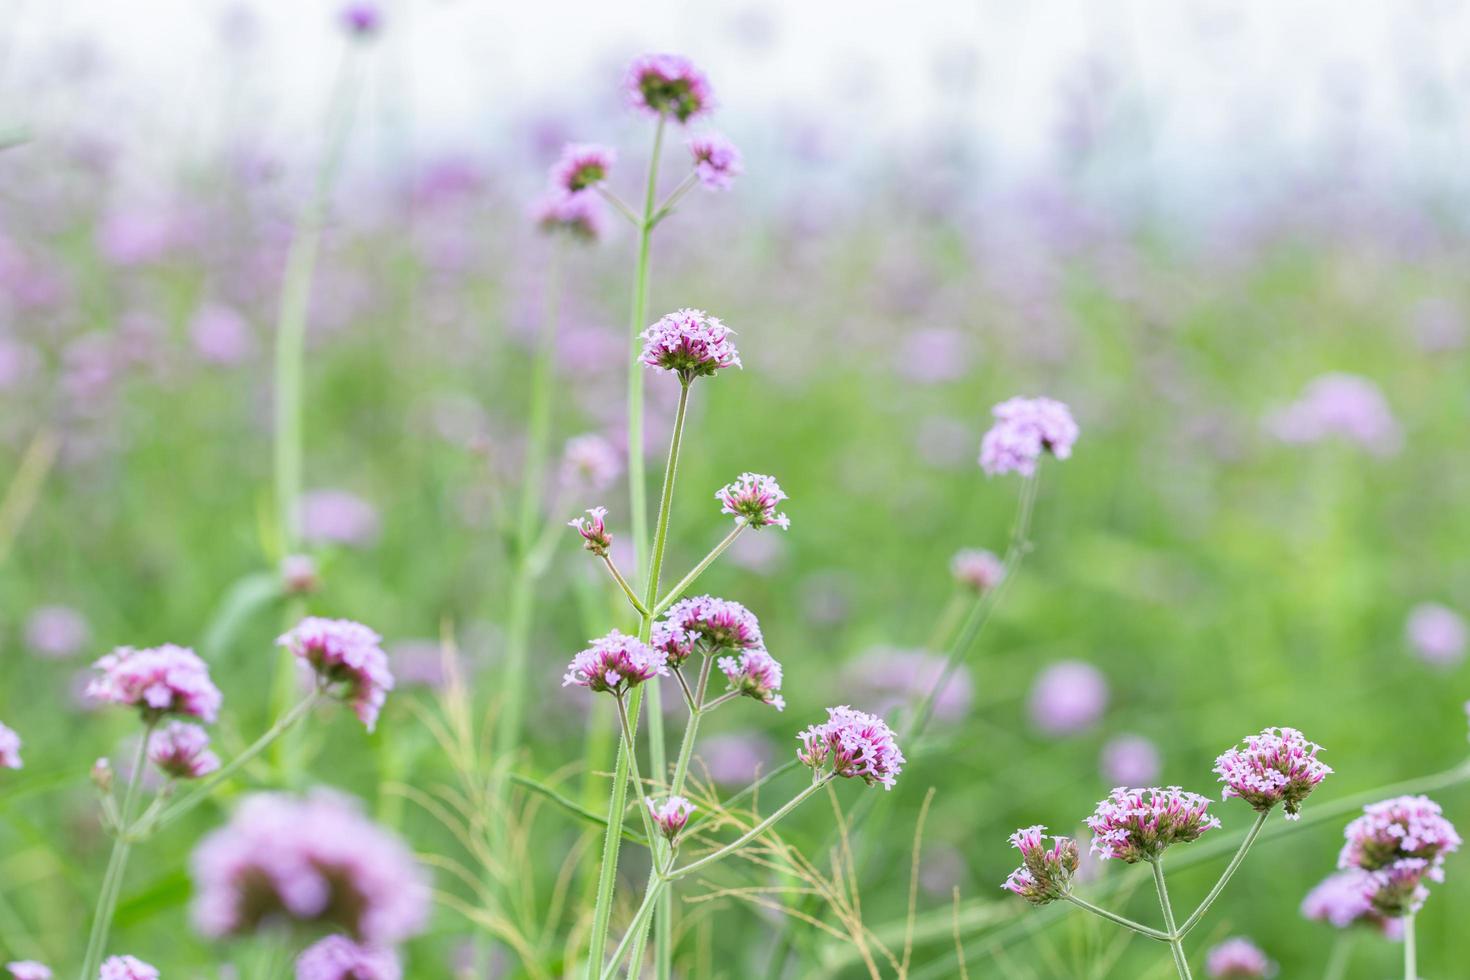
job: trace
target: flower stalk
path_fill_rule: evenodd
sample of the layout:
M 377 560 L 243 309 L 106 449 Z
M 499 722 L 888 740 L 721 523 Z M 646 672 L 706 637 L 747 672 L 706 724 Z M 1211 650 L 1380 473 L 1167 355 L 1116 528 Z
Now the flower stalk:
M 1167 932 L 1167 939 L 1180 980 L 1193 980 L 1182 945 L 1182 937 L 1176 925 L 1163 870 L 1161 856 L 1149 861 Z

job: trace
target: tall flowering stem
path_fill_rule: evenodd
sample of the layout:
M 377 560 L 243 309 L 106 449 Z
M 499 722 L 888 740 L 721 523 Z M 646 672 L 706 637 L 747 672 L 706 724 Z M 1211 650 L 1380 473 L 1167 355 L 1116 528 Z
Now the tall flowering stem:
M 1404 976 L 1405 980 L 1418 980 L 1415 928 L 1415 915 L 1411 913 L 1403 917 L 1403 926 Z
M 1197 908 L 1180 927 L 1179 931 L 1182 937 L 1195 927 L 1207 912 L 1241 864 L 1263 829 L 1270 814 L 1270 809 L 1258 812 L 1255 820 L 1218 880 Z
M 1193 980 L 1182 945 L 1182 939 L 1176 924 L 1168 892 L 1160 856 L 1149 861 L 1165 924 L 1172 955 L 1181 980 Z

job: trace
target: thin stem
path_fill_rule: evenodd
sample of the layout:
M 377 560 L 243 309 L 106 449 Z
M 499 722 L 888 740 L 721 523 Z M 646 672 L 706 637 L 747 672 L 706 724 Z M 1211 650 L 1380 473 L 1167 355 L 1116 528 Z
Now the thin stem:
M 652 818 L 647 802 L 636 756 L 634 733 L 623 696 L 616 696 L 616 701 L 625 750 L 628 756 L 632 782 L 637 798 L 637 808 L 641 814 L 647 839 L 652 843 L 657 840 Z
M 1404 959 L 1404 980 L 1418 980 L 1415 926 L 1415 917 L 1412 913 L 1403 917 L 1404 929 L 1403 941 Z
M 656 125 L 652 151 L 648 167 L 643 217 L 639 225 L 639 236 L 630 319 L 631 342 L 634 357 L 630 358 L 628 396 L 628 456 L 629 498 L 632 518 L 631 525 L 634 550 L 634 574 L 636 579 L 643 568 L 648 545 L 646 485 L 643 440 L 643 367 L 637 355 L 640 348 L 639 337 L 645 326 L 649 276 L 650 241 L 653 226 L 651 220 L 655 205 L 658 172 L 666 123 L 661 115 Z
M 152 719 L 147 722 L 134 759 L 122 806 L 119 825 L 99 895 L 82 967 L 81 980 L 92 980 L 97 976 L 124 879 L 131 843 L 129 823 L 142 781 L 147 759 L 148 745 L 158 720 Z
M 690 392 L 690 382 L 682 382 L 660 498 L 660 504 L 646 590 L 645 607 L 652 608 L 656 606 L 662 564 L 666 545 L 673 494 Z
M 675 881 L 720 861 L 763 834 L 808 798 L 830 782 L 833 777 L 830 773 L 820 777 L 760 823 L 729 844 L 684 866 L 671 871 L 664 877 L 669 881 Z
M 651 618 L 652 615 L 617 568 L 610 554 L 602 555 L 602 560 L 614 580 L 622 590 L 625 596 L 638 614 L 643 618 Z
M 604 185 L 598 185 L 597 189 L 600 195 L 620 213 L 636 227 L 641 228 L 643 221 L 633 209 Z
M 701 710 L 706 713 L 727 702 L 741 696 L 743 692 L 737 690 L 727 692 L 707 703 L 703 704 Z
M 686 703 L 690 711 L 691 717 L 700 710 L 699 705 L 683 674 L 682 670 L 678 666 L 674 666 L 672 672 L 681 687 Z
M 1180 927 L 1179 932 L 1181 936 L 1188 934 L 1195 925 L 1201 920 L 1243 861 L 1247 853 L 1263 829 L 1271 811 L 1267 810 L 1260 812 L 1229 863 L 1213 887 L 1197 908 Z
M 697 172 L 691 172 L 659 206 L 650 220 L 651 224 L 655 227 L 670 214 L 679 201 L 696 185 L 698 177 Z
M 741 522 L 701 560 L 687 575 L 653 606 L 652 615 L 657 617 L 667 610 L 700 576 L 738 537 L 750 525 Z
M 652 887 L 646 890 L 644 898 L 606 968 L 600 974 L 601 980 L 609 980 L 616 975 L 617 970 L 635 936 L 645 932 L 647 923 L 653 911 L 658 897 L 665 886 L 664 878 L 654 877 L 651 882 Z M 630 975 L 633 969 L 630 965 Z
M 1342 980 L 1347 974 L 1347 968 L 1351 960 L 1353 933 L 1348 929 L 1343 929 L 1338 932 L 1332 948 L 1324 975 L 1323 980 Z
M 1067 901 L 1085 910 L 1156 941 L 1167 943 L 1171 941 L 1168 934 L 1090 903 L 1072 894 L 1068 894 L 1062 897 Z
M 1181 937 L 1177 929 L 1166 885 L 1161 859 L 1155 859 L 1149 862 L 1152 868 L 1154 881 L 1164 919 L 1167 932 L 1167 941 L 1181 980 L 1192 980 L 1190 970 L 1183 950 Z
M 617 864 L 623 830 L 631 753 L 627 749 L 626 740 L 620 739 L 606 821 L 607 831 L 605 835 L 594 907 L 594 918 L 589 943 L 586 977 L 590 980 L 601 975 L 607 935 L 610 923 Z M 642 686 L 634 690 L 630 698 L 632 705 L 627 713 L 636 720 L 641 700 Z

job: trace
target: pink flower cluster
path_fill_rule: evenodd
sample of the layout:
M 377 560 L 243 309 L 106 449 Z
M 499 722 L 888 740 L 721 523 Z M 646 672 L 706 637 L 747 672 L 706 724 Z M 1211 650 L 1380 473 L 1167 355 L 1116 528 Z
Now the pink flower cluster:
M 647 366 L 679 375 L 685 384 L 699 377 L 711 376 L 721 369 L 742 366 L 738 351 L 733 342 L 733 333 L 720 320 L 700 310 L 686 308 L 667 314 L 640 334 L 645 343 L 639 360 Z
M 1212 948 L 1207 955 L 1206 968 L 1208 975 L 1212 978 L 1264 978 L 1274 976 L 1277 968 L 1261 949 L 1245 937 L 1232 937 Z
M 1406 638 L 1416 654 L 1425 662 L 1440 667 L 1451 667 L 1464 659 L 1466 648 L 1470 641 L 1470 630 L 1461 616 L 1451 609 L 1441 604 L 1429 602 L 1416 605 L 1410 612 L 1405 625 Z
M 692 157 L 697 178 L 705 188 L 718 191 L 727 190 L 732 185 L 734 177 L 739 176 L 743 171 L 741 155 L 733 143 L 724 137 L 716 134 L 708 134 L 688 139 L 687 145 Z
M 355 713 L 370 733 L 374 728 L 380 711 L 395 683 L 386 654 L 380 646 L 381 637 L 370 628 L 350 620 L 307 617 L 290 631 L 278 638 L 278 644 L 312 667 L 322 685 L 340 686 L 340 696 L 351 703 Z
M 1267 428 L 1281 441 L 1291 444 L 1311 444 L 1335 438 L 1354 443 L 1377 455 L 1392 455 L 1402 444 L 1402 432 L 1384 395 L 1375 383 L 1361 376 L 1343 373 L 1331 373 L 1312 379 L 1296 401 L 1274 413 L 1266 421 Z
M 706 595 L 681 600 L 670 607 L 665 620 L 670 627 L 677 627 L 703 641 L 711 651 L 727 649 L 751 650 L 764 648 L 764 640 L 757 618 L 745 607 L 737 602 Z
M 599 557 L 606 557 L 614 537 L 606 530 L 605 519 L 607 507 L 594 507 L 587 511 L 588 517 L 578 517 L 568 522 L 568 526 L 574 528 L 584 540 L 584 549 Z
M 52 980 L 53 975 L 50 968 L 38 962 L 26 960 L 28 961 L 13 961 L 6 964 L 6 968 L 13 980 Z
M 430 895 L 426 877 L 406 844 L 365 817 L 353 800 L 333 792 L 317 791 L 303 799 L 284 794 L 262 793 L 246 798 L 227 825 L 205 837 L 191 857 L 195 889 L 194 919 L 201 933 L 212 938 L 243 934 L 277 922 L 331 924 L 366 944 L 391 945 L 420 932 L 429 913 Z
M 886 790 L 891 790 L 906 761 L 895 740 L 894 733 L 882 719 L 844 705 L 827 709 L 829 719 L 824 723 L 808 727 L 797 735 L 802 744 L 797 753 L 798 760 L 815 770 L 822 769 L 830 762 L 835 776 L 862 778 L 868 785 L 882 784 Z
M 564 485 L 580 492 L 601 493 L 610 488 L 622 472 L 623 466 L 622 456 L 611 442 L 602 436 L 591 433 L 568 438 L 563 451 L 560 478 Z
M 1302 802 L 1333 770 L 1316 758 L 1321 746 L 1308 740 L 1296 729 L 1271 727 L 1262 731 L 1260 735 L 1247 737 L 1242 746 L 1232 748 L 1217 758 L 1214 769 L 1225 786 L 1221 798 L 1239 797 L 1258 811 L 1268 811 L 1280 802 L 1287 819 L 1298 819 Z
M 110 956 L 100 965 L 99 980 L 159 980 L 161 974 L 155 967 L 130 955 Z
M 1355 868 L 1330 875 L 1310 891 L 1302 901 L 1301 914 L 1310 920 L 1327 922 L 1340 929 L 1360 924 L 1378 930 L 1390 939 L 1401 939 L 1403 930 L 1402 919 L 1385 916 L 1375 908 L 1372 899 L 1375 888 L 1372 873 Z
M 1017 830 L 1009 839 L 1011 844 L 1021 852 L 1022 864 L 1009 874 L 1002 887 L 1023 898 L 1033 905 L 1042 906 L 1062 898 L 1070 892 L 1072 881 L 1080 862 L 1080 852 L 1076 841 L 1069 837 L 1053 836 L 1050 848 L 1045 843 L 1044 824 Z
M 553 190 L 568 194 L 577 194 L 598 186 L 606 180 L 616 159 L 615 151 L 608 147 L 596 144 L 567 144 L 560 158 L 552 167 L 550 177 Z
M 23 765 L 20 753 L 22 743 L 19 735 L 5 724 L 0 723 L 0 768 L 21 769 Z
M 662 804 L 656 804 L 653 799 L 646 797 L 645 801 L 655 825 L 664 836 L 671 841 L 676 838 L 686 825 L 689 817 L 696 807 L 682 796 L 671 796 Z
M 1398 916 L 1415 913 L 1429 895 L 1425 881 L 1440 882 L 1444 880 L 1443 866 L 1446 856 L 1458 850 L 1462 842 L 1454 827 L 1443 815 L 1439 805 L 1422 795 L 1399 797 L 1364 806 L 1364 813 L 1348 824 L 1344 832 L 1346 840 L 1337 862 L 1340 870 L 1357 869 L 1368 873 L 1367 892 L 1374 909 L 1385 916 Z
M 221 693 L 211 680 L 206 664 L 191 650 L 170 644 L 144 649 L 120 648 L 100 659 L 93 665 L 102 675 L 91 680 L 85 691 L 86 696 L 98 701 L 139 707 L 147 718 L 157 719 L 169 713 L 196 717 L 211 723 L 215 720 L 222 701 Z
M 669 116 L 682 123 L 709 111 L 713 104 L 711 91 L 707 78 L 689 59 L 678 55 L 655 53 L 641 56 L 633 61 L 626 74 L 625 85 L 630 104 L 652 116 Z
M 1209 830 L 1220 827 L 1220 821 L 1207 812 L 1211 801 L 1206 797 L 1184 791 L 1178 787 L 1135 789 L 1119 787 L 1097 805 L 1096 812 L 1085 821 L 1094 834 L 1090 850 L 1104 859 L 1117 859 L 1130 864 L 1144 860 L 1155 861 L 1170 845 L 1192 842 Z
M 362 38 L 372 37 L 381 29 L 382 15 L 378 5 L 361 0 L 354 0 L 341 9 L 340 20 L 343 27 L 350 35 Z
M 607 692 L 620 696 L 633 687 L 656 676 L 668 674 L 667 654 L 615 629 L 605 636 L 592 641 L 591 646 L 575 655 L 563 679 L 563 686 L 574 685 L 582 686 L 598 692 Z
M 650 645 L 665 655 L 665 663 L 671 667 L 680 667 L 694 651 L 699 641 L 699 635 L 668 620 L 660 620 L 652 625 Z
M 148 750 L 149 759 L 161 770 L 170 777 L 184 779 L 195 779 L 216 771 L 221 765 L 217 755 L 209 749 L 210 739 L 208 733 L 200 726 L 173 720 L 164 728 L 154 732 L 150 738 Z
M 1032 476 L 1043 453 L 1049 453 L 1058 459 L 1068 459 L 1080 431 L 1067 406 L 1049 398 L 1030 398 L 1014 397 L 995 406 L 991 412 L 996 421 L 983 437 L 979 460 L 981 467 L 990 475 L 1018 472 L 1024 476 Z
M 301 953 L 296 962 L 296 980 L 401 980 L 402 970 L 397 955 L 391 948 L 361 945 L 343 935 L 331 935 L 314 944 Z
M 790 521 L 785 514 L 776 512 L 777 505 L 788 498 L 773 476 L 749 472 L 741 473 L 736 481 L 721 488 L 716 494 L 716 499 L 722 503 L 721 513 L 733 515 L 737 524 L 747 524 L 754 530 L 773 525 L 789 531 Z
M 601 238 L 605 228 L 605 216 L 598 200 L 594 195 L 583 193 L 569 195 L 553 191 L 535 202 L 531 208 L 531 218 L 541 230 L 550 233 L 563 232 L 578 240 L 585 242 L 594 242 Z
M 719 659 L 717 665 L 728 679 L 730 690 L 772 706 L 779 711 L 784 710 L 785 700 L 778 692 L 782 684 L 782 667 L 766 650 L 757 648 L 741 652 L 738 657 L 725 656 Z
M 962 549 L 953 556 L 950 566 L 953 577 L 960 584 L 978 593 L 988 592 L 998 586 L 1004 575 L 1004 564 L 997 556 L 988 550 L 978 549 Z

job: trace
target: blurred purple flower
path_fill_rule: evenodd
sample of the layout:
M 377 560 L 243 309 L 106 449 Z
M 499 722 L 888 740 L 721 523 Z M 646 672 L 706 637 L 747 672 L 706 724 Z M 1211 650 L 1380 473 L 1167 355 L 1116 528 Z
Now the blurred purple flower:
M 33 653 L 50 658 L 65 658 L 80 652 L 90 639 L 90 628 L 85 618 L 76 610 L 68 606 L 52 605 L 36 608 L 28 618 L 25 629 L 26 644 Z
M 0 768 L 19 769 L 24 766 L 20 754 L 22 743 L 18 734 L 3 723 L 0 723 Z
M 1374 908 L 1371 898 L 1374 889 L 1370 873 L 1358 868 L 1333 873 L 1316 886 L 1305 896 L 1301 906 L 1301 914 L 1307 919 L 1327 922 L 1340 930 L 1355 925 L 1362 925 L 1381 931 L 1388 939 L 1399 940 L 1403 936 L 1403 919 L 1384 916 Z
M 969 334 L 953 328 L 934 327 L 917 330 L 905 336 L 895 366 L 898 373 L 909 380 L 923 384 L 934 384 L 956 380 L 965 376 L 971 369 L 973 358 L 973 344 Z
M 395 687 L 395 680 L 389 668 L 386 654 L 380 647 L 381 637 L 370 628 L 350 620 L 306 617 L 289 631 L 278 638 L 277 643 L 313 669 L 321 685 L 339 688 L 337 696 L 351 704 L 357 717 L 369 732 L 373 731 L 388 694 Z
M 648 54 L 639 57 L 632 62 L 625 76 L 625 88 L 630 104 L 653 116 L 669 116 L 682 124 L 712 109 L 712 96 L 707 77 L 685 57 L 671 54 Z
M 563 150 L 561 156 L 551 169 L 549 177 L 553 190 L 567 194 L 574 194 L 598 187 L 605 182 L 611 171 L 616 159 L 616 152 L 608 147 L 596 144 L 568 144 Z
M 323 489 L 304 493 L 300 500 L 298 516 L 302 540 L 311 544 L 322 545 L 333 544 L 364 547 L 374 542 L 380 533 L 380 523 L 377 509 L 366 500 L 345 490 Z
M 295 980 L 400 980 L 402 973 L 397 955 L 391 948 L 360 945 L 347 937 L 340 935 L 331 935 L 317 942 L 301 953 L 296 962 Z
M 52 980 L 52 971 L 44 965 L 35 961 L 13 961 L 6 964 L 6 968 L 13 980 Z
M 1311 444 L 1335 438 L 1354 443 L 1375 454 L 1386 456 L 1397 452 L 1402 443 L 1402 432 L 1381 390 L 1370 380 L 1353 374 L 1335 373 L 1323 375 L 1311 381 L 1296 401 L 1268 415 L 1265 423 L 1268 430 L 1283 442 L 1290 444 Z
M 355 0 L 343 7 L 339 16 L 343 29 L 353 36 L 366 38 L 376 35 L 382 28 L 382 12 L 378 5 L 367 0 Z
M 880 646 L 867 651 L 854 661 L 844 673 L 853 678 L 854 698 L 873 706 L 875 713 L 886 716 L 899 708 L 915 704 L 927 695 L 939 681 L 945 666 L 945 658 L 925 650 L 909 650 Z M 973 698 L 973 684 L 969 671 L 962 667 L 955 671 L 943 689 L 936 693 L 932 708 L 935 719 L 946 722 L 956 721 L 968 714 Z
M 156 968 L 130 955 L 108 957 L 101 965 L 98 980 L 159 980 L 160 974 Z
M 1016 397 L 996 405 L 991 412 L 996 421 L 982 439 L 979 463 L 988 475 L 1016 472 L 1024 476 L 1032 475 L 1041 456 L 1047 452 L 1059 459 L 1069 458 L 1079 430 L 1066 404 L 1047 398 L 1028 398 Z
M 703 763 L 713 781 L 726 786 L 745 785 L 755 780 L 760 772 L 768 770 L 775 756 L 775 748 L 767 737 L 758 732 L 747 732 L 713 735 L 705 738 L 696 745 L 695 754 Z
M 1100 760 L 1100 770 L 1105 781 L 1114 785 L 1150 785 L 1157 779 L 1161 770 L 1161 762 L 1158 750 L 1152 741 L 1142 736 L 1125 733 L 1110 740 L 1103 747 Z
M 207 666 L 192 650 L 169 644 L 146 649 L 119 648 L 96 661 L 93 666 L 101 674 L 92 679 L 86 690 L 86 695 L 94 701 L 139 707 L 146 717 L 156 719 L 166 714 L 178 714 L 196 717 L 211 724 L 215 720 L 223 697 L 210 678 Z
M 743 172 L 742 156 L 735 145 L 723 136 L 716 134 L 707 134 L 689 139 L 686 144 L 691 154 L 697 179 L 706 189 L 718 191 L 728 190 L 732 186 L 734 178 Z
M 1210 978 L 1267 978 L 1275 975 L 1276 967 L 1261 949 L 1245 937 L 1232 937 L 1210 949 L 1207 955 L 1206 969 Z
M 220 366 L 238 365 L 249 357 L 254 349 L 254 340 L 248 320 L 234 308 L 220 304 L 208 303 L 201 306 L 190 321 L 189 332 L 196 353 L 205 362 Z
M 1096 667 L 1081 661 L 1069 660 L 1055 663 L 1043 669 L 1034 682 L 1029 696 L 1028 711 L 1033 724 L 1045 734 L 1056 736 L 1072 734 L 1088 729 L 1101 718 L 1109 699 L 1109 689 L 1106 679 Z
M 590 243 L 599 240 L 605 232 L 605 216 L 600 200 L 594 195 L 586 192 L 569 195 L 553 191 L 535 202 L 531 209 L 532 220 L 542 230 L 549 233 L 565 232 L 575 239 Z
M 727 551 L 725 557 L 731 564 L 760 575 L 769 575 L 776 571 L 786 554 L 786 545 L 784 539 L 769 535 L 741 535 Z
M 197 779 L 220 768 L 220 758 L 208 748 L 210 740 L 206 731 L 197 725 L 172 720 L 168 725 L 151 734 L 148 749 L 148 757 L 158 768 L 171 777 L 179 779 Z
M 1424 662 L 1441 667 L 1453 666 L 1463 660 L 1470 634 L 1464 619 L 1448 607 L 1435 603 L 1421 603 L 1410 611 L 1405 628 L 1406 637 L 1412 649 Z
M 581 494 L 601 494 L 610 488 L 621 474 L 623 467 L 623 456 L 609 440 L 594 432 L 569 438 L 563 451 L 561 466 L 561 482 L 569 491 Z

